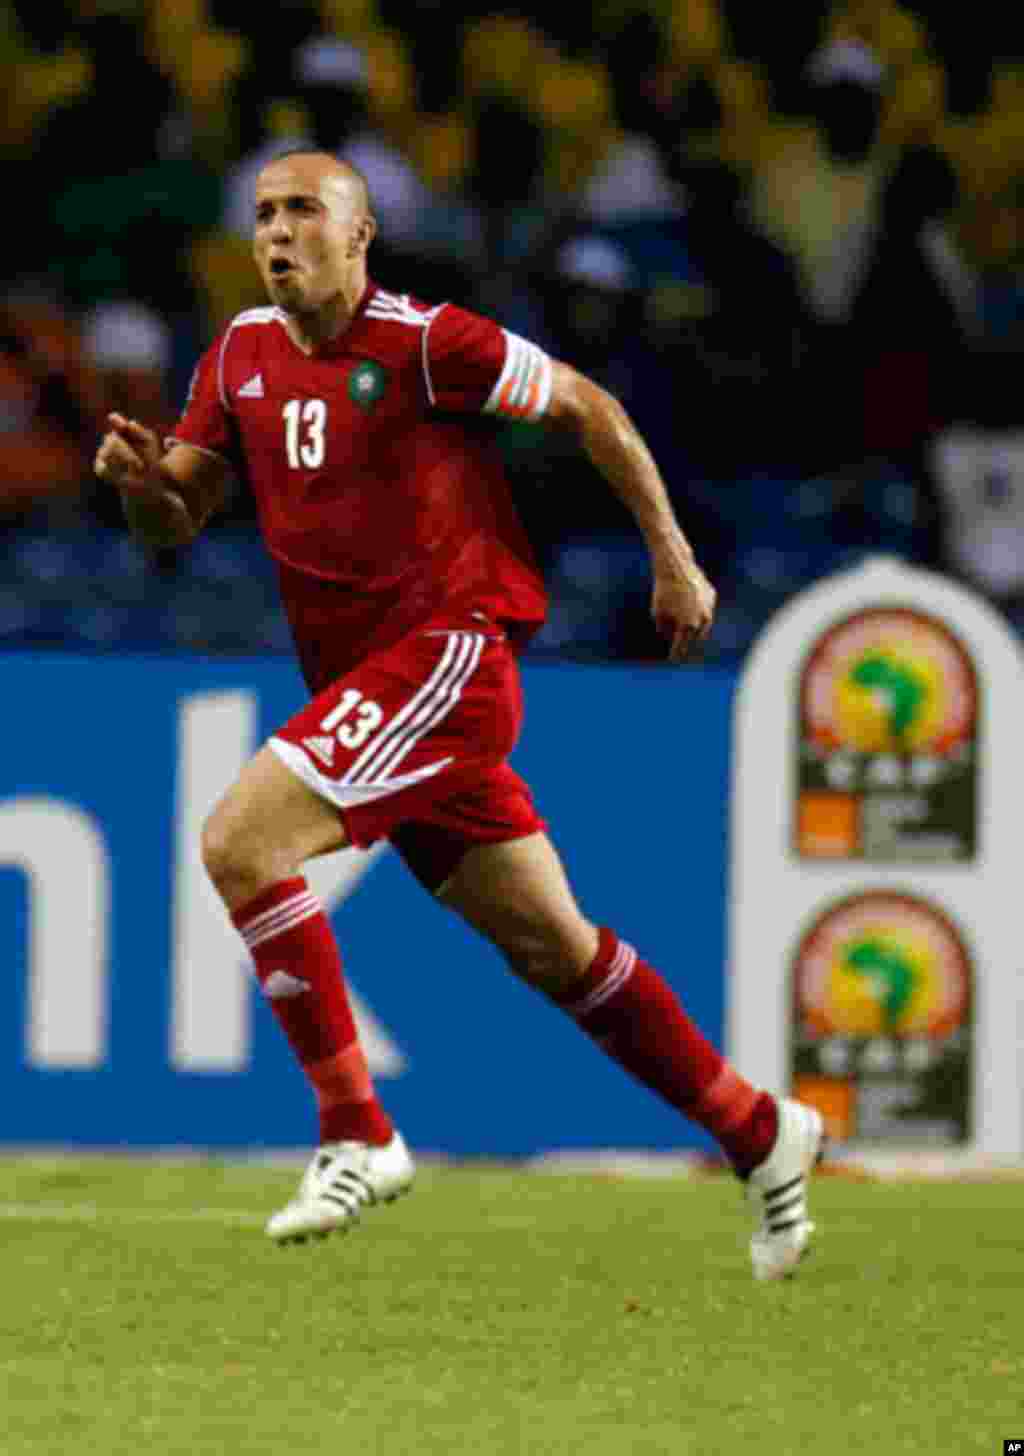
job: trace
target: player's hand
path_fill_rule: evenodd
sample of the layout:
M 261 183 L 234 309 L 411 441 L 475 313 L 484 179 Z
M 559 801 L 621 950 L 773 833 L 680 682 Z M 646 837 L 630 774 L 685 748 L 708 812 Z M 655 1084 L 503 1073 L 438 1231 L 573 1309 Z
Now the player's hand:
M 167 484 L 160 479 L 157 468 L 163 452 L 159 438 L 154 431 L 117 413 L 110 413 L 107 418 L 111 428 L 104 436 L 96 455 L 94 465 L 95 473 L 118 489 L 134 495 L 151 496 L 163 494 Z
M 717 595 L 714 588 L 694 561 L 680 561 L 656 565 L 651 611 L 657 629 L 661 635 L 670 639 L 669 660 L 674 663 L 682 662 L 694 646 L 705 641 L 712 625 Z
M 101 442 L 94 464 L 96 474 L 119 489 L 128 527 L 155 549 L 170 548 L 187 544 L 194 539 L 198 529 L 181 494 L 159 469 L 164 453 L 157 433 L 117 413 L 107 415 L 111 428 Z

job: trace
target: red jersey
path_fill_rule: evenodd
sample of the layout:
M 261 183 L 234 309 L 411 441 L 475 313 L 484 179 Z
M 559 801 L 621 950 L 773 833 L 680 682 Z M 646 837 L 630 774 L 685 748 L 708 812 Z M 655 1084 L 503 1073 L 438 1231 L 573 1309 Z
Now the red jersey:
M 348 329 L 310 356 L 288 334 L 283 311 L 271 306 L 243 311 L 219 336 L 198 364 L 186 408 L 172 439 L 218 454 L 251 483 L 265 544 L 277 563 L 283 600 L 307 683 L 316 692 L 372 652 L 385 649 L 425 622 L 501 624 L 515 641 L 528 637 L 545 619 L 546 592 L 529 544 L 514 508 L 497 448 L 476 416 L 487 413 L 537 421 L 545 412 L 551 393 L 551 362 L 541 350 L 489 320 L 448 303 L 430 307 L 370 284 Z

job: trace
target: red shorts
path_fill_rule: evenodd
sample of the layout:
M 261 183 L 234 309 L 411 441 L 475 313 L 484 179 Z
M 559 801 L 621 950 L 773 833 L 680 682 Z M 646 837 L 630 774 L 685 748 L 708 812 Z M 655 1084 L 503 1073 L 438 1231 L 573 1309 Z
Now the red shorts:
M 272 736 L 268 744 L 283 762 L 318 794 L 337 808 L 350 843 L 363 848 L 388 837 L 420 881 L 432 892 L 444 885 L 469 847 L 522 837 L 545 828 L 526 784 L 505 761 L 518 738 L 522 717 L 522 695 L 516 660 L 503 634 L 423 628 L 367 659 L 331 684 Z

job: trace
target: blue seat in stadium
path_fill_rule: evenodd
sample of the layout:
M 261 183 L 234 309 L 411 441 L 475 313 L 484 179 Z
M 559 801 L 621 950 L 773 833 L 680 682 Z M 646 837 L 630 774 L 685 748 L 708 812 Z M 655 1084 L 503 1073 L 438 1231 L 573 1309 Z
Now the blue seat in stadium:
M 103 579 L 138 579 L 148 577 L 152 571 L 151 558 L 145 547 L 128 532 L 118 532 L 97 536 L 97 575 Z
M 168 634 L 167 627 L 168 606 L 166 597 L 162 594 L 135 606 L 132 610 L 119 613 L 119 630 L 118 645 L 127 649 L 146 651 L 159 651 L 175 645 Z
M 64 614 L 64 633 L 69 644 L 97 648 L 106 648 L 121 643 L 124 631 L 124 615 L 111 605 L 94 600 L 72 605 Z
M 280 653 L 293 652 L 293 642 L 288 622 L 283 610 L 279 607 L 266 610 L 258 621 L 252 624 L 250 639 L 252 649 Z
M 273 564 L 254 534 L 242 531 L 212 530 L 198 538 L 183 557 L 182 569 L 195 580 L 271 584 L 275 581 Z
M 759 604 L 751 604 L 749 599 L 721 594 L 712 629 L 702 651 L 702 660 L 709 662 L 733 663 L 742 658 L 750 647 L 766 621 L 766 617 Z
M 926 549 L 927 527 L 924 502 L 919 488 L 906 476 L 895 470 L 884 470 L 862 481 L 860 488 L 862 504 L 870 534 L 870 545 L 878 550 L 915 559 Z
M 29 585 L 49 586 L 88 575 L 88 571 L 80 566 L 80 557 L 71 538 L 55 533 L 25 533 L 15 538 L 9 560 L 17 577 Z
M 16 646 L 45 628 L 45 603 L 35 597 L 27 595 L 13 586 L 4 584 L 0 589 L 0 646 Z

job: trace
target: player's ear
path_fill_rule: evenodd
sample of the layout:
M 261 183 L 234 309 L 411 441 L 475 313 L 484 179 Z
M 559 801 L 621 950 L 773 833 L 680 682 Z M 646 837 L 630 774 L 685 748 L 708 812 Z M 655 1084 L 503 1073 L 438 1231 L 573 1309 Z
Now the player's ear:
M 368 213 L 359 222 L 354 232 L 349 245 L 349 256 L 355 256 L 367 249 L 376 233 L 376 220 Z

